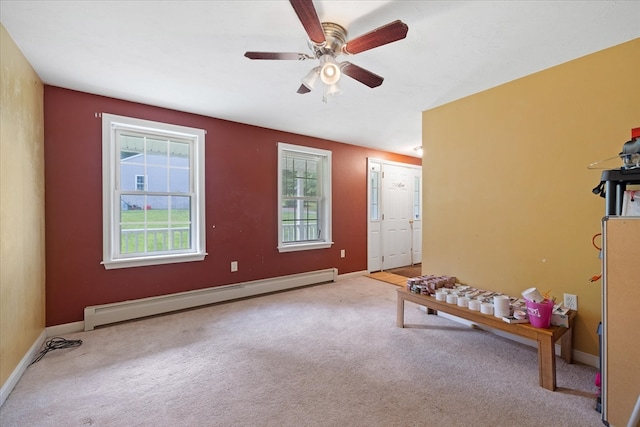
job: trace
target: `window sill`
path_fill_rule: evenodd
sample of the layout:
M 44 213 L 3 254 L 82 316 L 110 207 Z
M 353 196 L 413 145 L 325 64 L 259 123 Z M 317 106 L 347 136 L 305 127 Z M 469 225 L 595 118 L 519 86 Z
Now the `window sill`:
M 207 253 L 199 253 L 197 254 L 190 254 L 170 255 L 134 258 L 103 261 L 101 263 L 107 270 L 114 269 L 127 268 L 145 266 L 171 264 L 176 263 L 202 261 L 206 257 Z
M 278 246 L 278 250 L 280 253 L 289 252 L 308 250 L 323 249 L 331 248 L 334 242 L 312 242 L 310 243 L 301 243 L 284 245 Z

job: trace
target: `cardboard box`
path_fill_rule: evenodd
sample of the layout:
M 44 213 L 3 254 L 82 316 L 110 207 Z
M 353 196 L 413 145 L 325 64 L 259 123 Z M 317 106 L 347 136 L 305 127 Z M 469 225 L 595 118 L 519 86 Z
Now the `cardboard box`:
M 559 307 L 555 307 L 551 317 L 551 325 L 563 327 L 569 328 L 569 315 L 570 309 L 562 306 L 557 306 Z

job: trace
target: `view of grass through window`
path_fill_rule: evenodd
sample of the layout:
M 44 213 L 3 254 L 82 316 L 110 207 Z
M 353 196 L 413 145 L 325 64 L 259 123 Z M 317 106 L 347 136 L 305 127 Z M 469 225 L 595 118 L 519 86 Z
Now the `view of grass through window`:
M 186 209 L 177 209 L 171 210 L 171 216 L 169 220 L 169 209 L 149 209 L 147 210 L 121 210 L 121 217 L 120 231 L 121 239 L 121 253 L 141 253 L 185 249 L 189 249 L 191 245 L 189 240 L 190 232 L 190 211 Z

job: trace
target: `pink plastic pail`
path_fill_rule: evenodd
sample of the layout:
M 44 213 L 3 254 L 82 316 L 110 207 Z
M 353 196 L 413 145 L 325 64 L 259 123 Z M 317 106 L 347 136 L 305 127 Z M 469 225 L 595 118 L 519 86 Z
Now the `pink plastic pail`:
M 526 303 L 529 321 L 532 326 L 539 328 L 548 328 L 550 325 L 552 312 L 553 310 L 554 304 L 553 300 L 546 299 L 540 303 L 533 302 L 525 299 Z

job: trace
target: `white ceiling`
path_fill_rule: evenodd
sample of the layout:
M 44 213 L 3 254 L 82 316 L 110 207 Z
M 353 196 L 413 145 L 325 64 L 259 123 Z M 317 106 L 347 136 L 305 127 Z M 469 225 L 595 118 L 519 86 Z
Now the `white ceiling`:
M 323 104 L 321 90 L 302 95 L 296 93 L 302 77 L 317 64 L 313 61 L 252 61 L 243 56 L 246 51 L 309 52 L 306 33 L 288 1 L 59 1 L 1 1 L 0 6 L 1 22 L 45 84 L 301 134 L 416 156 L 414 148 L 421 145 L 421 112 L 480 91 L 629 40 L 640 37 L 640 2 L 636 1 L 314 1 L 320 20 L 338 23 L 348 29 L 350 39 L 399 18 L 410 28 L 406 39 L 349 57 L 349 61 L 384 77 L 383 85 L 373 90 L 345 76 L 340 82 L 344 93 Z

